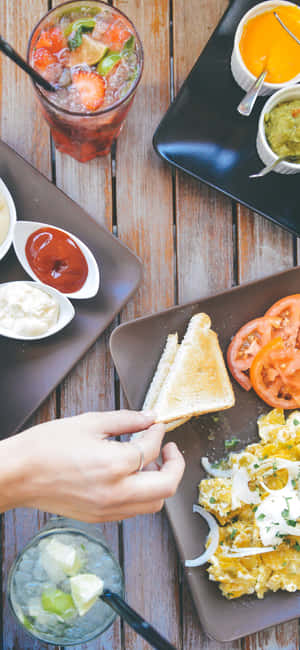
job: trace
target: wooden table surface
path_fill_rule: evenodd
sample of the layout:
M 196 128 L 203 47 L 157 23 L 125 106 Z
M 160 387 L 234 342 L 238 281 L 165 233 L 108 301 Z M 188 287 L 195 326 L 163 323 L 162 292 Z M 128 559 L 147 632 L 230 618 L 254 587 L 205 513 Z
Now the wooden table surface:
M 124 11 L 135 23 L 144 43 L 145 65 L 143 79 L 125 126 L 112 155 L 83 165 L 53 150 L 48 129 L 36 107 L 30 82 L 22 71 L 0 56 L 1 102 L 0 121 L 2 138 L 140 256 L 145 266 L 144 283 L 119 318 L 124 321 L 168 307 L 174 304 L 207 296 L 214 292 L 296 265 L 298 251 L 296 239 L 277 227 L 218 193 L 180 173 L 175 173 L 158 159 L 151 145 L 153 132 L 208 39 L 227 6 L 228 0 L 114 0 L 114 5 Z M 299 646 L 298 621 L 293 621 L 233 643 L 220 644 L 207 638 L 196 616 L 166 517 L 163 512 L 152 516 L 144 516 L 118 523 L 102 525 L 103 533 L 119 558 L 125 574 L 127 598 L 181 650 L 296 650 Z M 89 410 L 108 410 L 117 408 L 124 403 L 108 349 L 108 341 L 115 321 L 34 417 L 36 422 Z M 3 595 L 2 650 L 43 650 L 51 647 L 33 640 L 16 625 L 9 610 L 6 595 L 7 574 L 15 555 L 45 522 L 47 514 L 32 510 L 9 511 L 2 519 L 2 591 Z M 1 34 L 24 55 L 30 31 L 42 15 L 56 3 L 46 0 L 0 0 Z M 117 623 L 101 637 L 87 645 L 75 646 L 77 650 L 129 650 L 140 650 L 150 647 L 130 629 Z

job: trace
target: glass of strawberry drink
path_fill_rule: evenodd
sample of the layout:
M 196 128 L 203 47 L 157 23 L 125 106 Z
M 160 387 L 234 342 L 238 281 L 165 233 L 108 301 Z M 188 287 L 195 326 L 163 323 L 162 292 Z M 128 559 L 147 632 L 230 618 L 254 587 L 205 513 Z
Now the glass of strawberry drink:
M 132 103 L 143 70 L 143 49 L 138 33 L 129 19 L 121 12 L 99 0 L 74 0 L 65 3 L 52 10 L 38 23 L 31 35 L 28 48 L 28 61 L 41 74 L 57 87 L 57 92 L 51 93 L 34 84 L 35 89 L 43 114 L 50 126 L 52 135 L 57 149 L 72 156 L 81 162 L 85 162 L 98 156 L 109 153 L 113 140 L 119 135 L 125 118 Z

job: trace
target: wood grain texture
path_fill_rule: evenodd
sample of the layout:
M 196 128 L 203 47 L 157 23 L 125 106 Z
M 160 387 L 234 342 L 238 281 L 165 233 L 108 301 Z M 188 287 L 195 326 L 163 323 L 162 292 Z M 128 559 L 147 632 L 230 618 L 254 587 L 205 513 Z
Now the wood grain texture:
M 229 287 L 233 284 L 233 248 L 232 225 L 232 205 L 230 200 L 203 184 L 176 171 L 176 203 L 178 296 L 179 302 L 197 299 Z M 227 7 L 228 1 L 192 0 L 188 3 L 183 0 L 173 0 L 174 85 L 176 94 Z M 210 650 L 239 648 L 241 643 L 220 644 L 208 638 L 202 629 L 185 580 L 183 571 L 182 585 L 183 647 L 192 650 Z
M 114 390 L 114 374 L 112 361 L 109 353 L 108 342 L 111 329 L 110 327 L 100 338 L 64 381 L 61 386 L 60 397 L 60 411 L 61 417 L 71 416 L 84 411 L 92 411 L 111 410 L 115 409 Z M 112 231 L 112 201 L 111 178 L 111 163 L 110 156 L 92 161 L 87 164 L 81 164 L 65 155 L 56 152 L 56 184 L 86 210 L 99 223 Z M 104 650 L 119 649 L 121 645 L 120 624 L 118 619 L 115 624 L 103 635 L 88 645 L 89 650 Z M 115 554 L 119 555 L 118 542 L 118 523 L 99 526 L 102 533 Z M 75 650 L 84 650 L 88 644 L 75 646 Z
M 139 254 L 144 264 L 144 281 L 139 291 L 123 312 L 122 320 L 156 311 L 174 303 L 174 270 L 171 174 L 165 165 L 160 162 L 152 149 L 152 135 L 169 103 L 169 0 L 154 0 L 148 3 L 137 0 L 119 0 L 113 3 L 131 18 L 139 31 L 145 50 L 145 65 L 143 78 L 123 131 L 118 141 L 116 173 L 118 236 Z M 124 566 L 128 601 L 179 648 L 181 644 L 178 583 L 177 572 L 177 556 L 173 539 L 164 512 L 156 515 L 139 517 L 123 522 Z M 146 650 L 149 646 L 125 625 L 124 636 L 125 650 Z
M 100 338 L 62 383 L 60 393 L 60 414 L 62 418 L 86 411 L 114 410 L 115 406 L 114 393 L 114 374 L 112 361 L 109 354 L 108 343 L 111 327 Z M 71 158 L 56 151 L 55 155 L 56 171 L 56 185 L 80 205 L 100 224 L 112 231 L 112 204 L 111 161 L 110 156 L 96 159 L 86 164 L 81 164 Z M 84 650 L 88 646 L 89 650 L 110 650 L 114 648 L 118 650 L 121 646 L 120 623 L 118 619 L 115 624 L 103 635 L 94 641 L 87 644 L 75 646 L 75 650 Z M 98 526 L 117 558 L 119 554 L 118 540 L 118 523 Z M 52 6 L 58 5 L 62 2 L 52 2 Z
M 1 54 L 1 136 L 5 141 L 49 178 L 51 174 L 50 161 L 50 147 L 49 132 L 36 108 L 34 94 L 29 77 Z M 45 522 L 47 517 L 42 513 L 34 510 L 19 510 L 7 512 L 3 517 L 2 534 L 2 544 L 3 560 L 2 567 L 3 589 L 3 610 L 2 641 L 4 650 L 34 650 L 45 648 L 49 646 L 34 641 L 17 625 L 10 612 L 6 595 L 6 588 L 8 571 L 16 555 Z M 0 12 L 1 33 L 21 54 L 26 55 L 27 43 L 31 30 L 38 20 L 47 10 L 47 0 L 33 0 L 30 4 L 30 13 L 28 9 L 28 3 L 24 0 L 14 1 L 8 0 L 1 3 Z M 56 402 L 54 393 L 46 402 L 32 421 L 28 425 L 50 419 L 55 417 L 55 406 Z M 22 25 L 22 29 L 17 29 L 17 25 Z

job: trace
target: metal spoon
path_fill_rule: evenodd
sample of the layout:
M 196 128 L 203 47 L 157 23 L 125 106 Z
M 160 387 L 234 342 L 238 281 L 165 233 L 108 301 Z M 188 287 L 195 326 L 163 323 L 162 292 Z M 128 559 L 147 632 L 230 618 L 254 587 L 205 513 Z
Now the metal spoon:
M 279 157 L 272 163 L 266 166 L 259 172 L 255 174 L 249 175 L 249 178 L 257 178 L 262 177 L 266 175 L 270 172 L 274 170 L 277 165 L 282 161 L 291 162 L 300 162 L 300 156 L 293 155 L 289 155 L 287 156 L 283 156 Z
M 260 90 L 267 74 L 267 69 L 265 68 L 257 78 L 238 106 L 237 109 L 240 114 L 244 116 L 249 116 L 251 113 Z
M 274 10 L 273 14 L 280 24 L 291 37 L 300 45 L 300 40 L 292 33 L 281 19 L 278 14 Z

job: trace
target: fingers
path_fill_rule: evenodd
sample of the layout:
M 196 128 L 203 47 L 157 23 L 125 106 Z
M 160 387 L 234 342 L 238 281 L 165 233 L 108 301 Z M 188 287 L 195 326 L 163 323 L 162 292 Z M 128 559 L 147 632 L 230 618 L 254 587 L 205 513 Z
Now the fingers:
M 97 521 L 116 521 L 135 516 L 145 514 L 153 514 L 158 512 L 162 509 L 164 504 L 164 500 L 163 499 L 159 500 L 148 501 L 144 503 L 136 503 L 128 505 L 119 506 L 119 508 L 111 509 L 107 512 L 103 513 Z
M 162 424 L 154 424 L 147 429 L 138 439 L 134 439 L 124 445 L 124 452 L 126 444 L 126 453 L 128 456 L 128 461 L 130 465 L 131 472 L 135 472 L 138 470 L 141 458 L 143 458 L 143 466 L 145 467 L 150 463 L 156 460 L 160 454 L 162 441 L 165 434 L 165 426 Z
M 119 502 L 130 503 L 142 503 L 164 499 L 174 495 L 181 480 L 185 467 L 185 463 L 182 455 L 175 443 L 169 443 L 162 449 L 162 455 L 163 463 L 159 471 L 152 471 L 140 472 L 124 478 L 121 484 L 122 487 L 119 494 Z
M 155 418 L 154 414 L 147 414 L 141 411 L 120 410 L 122 411 L 102 412 L 99 418 L 99 425 L 105 436 L 117 436 L 134 433 L 148 429 L 154 422 Z

